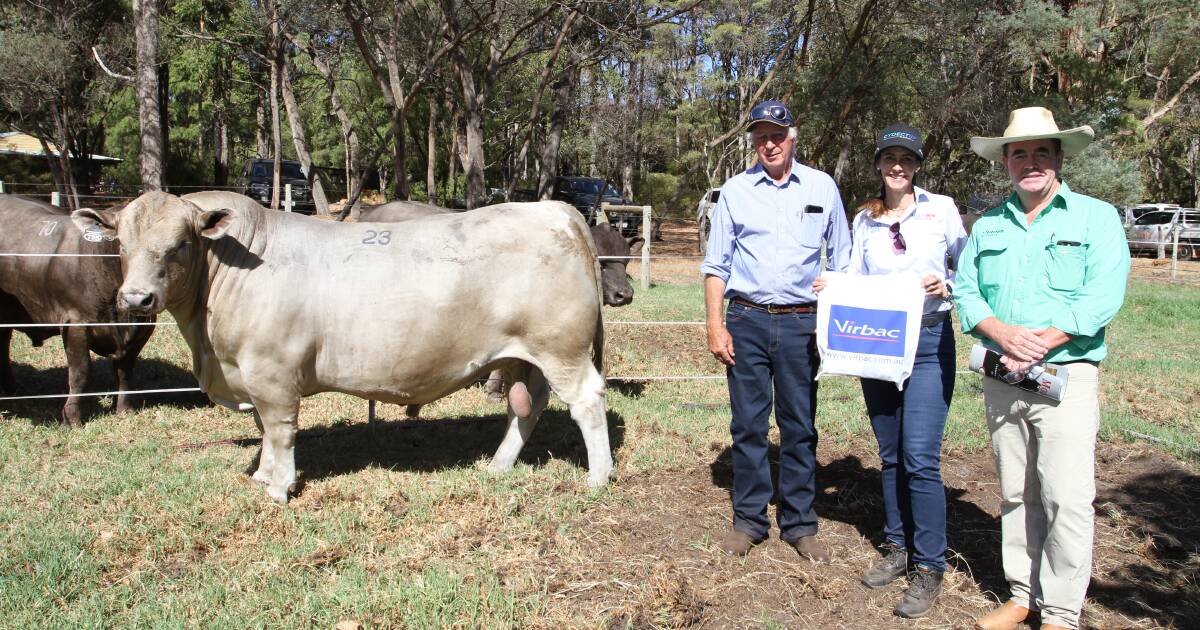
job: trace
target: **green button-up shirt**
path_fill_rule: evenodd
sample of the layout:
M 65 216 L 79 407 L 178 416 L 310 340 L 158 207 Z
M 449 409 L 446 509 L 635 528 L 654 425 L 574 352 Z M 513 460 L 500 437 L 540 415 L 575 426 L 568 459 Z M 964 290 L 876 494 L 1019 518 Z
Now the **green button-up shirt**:
M 953 291 L 963 329 L 999 349 L 974 329 L 981 321 L 993 316 L 1008 324 L 1037 330 L 1052 326 L 1074 338 L 1051 351 L 1045 359 L 1050 362 L 1099 361 L 1107 355 L 1104 329 L 1122 306 L 1131 260 L 1122 224 L 1113 205 L 1071 191 L 1063 181 L 1057 194 L 1030 224 L 1026 221 L 1022 205 L 1015 191 L 1002 206 L 991 209 L 977 220 L 962 255 Z

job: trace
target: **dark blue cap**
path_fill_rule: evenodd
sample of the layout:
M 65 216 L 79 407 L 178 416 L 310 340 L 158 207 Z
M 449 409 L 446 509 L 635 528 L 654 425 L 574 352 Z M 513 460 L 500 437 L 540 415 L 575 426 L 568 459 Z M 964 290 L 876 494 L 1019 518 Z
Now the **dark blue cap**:
M 760 122 L 764 122 L 776 125 L 782 127 L 791 127 L 794 121 L 791 112 L 782 102 L 775 100 L 767 100 L 757 105 L 751 110 L 746 127 L 748 128 L 753 125 Z
M 916 155 L 919 159 L 923 160 L 923 142 L 920 134 L 914 127 L 901 123 L 895 123 L 882 130 L 877 139 L 875 156 L 876 160 L 884 149 L 895 146 L 904 148 Z

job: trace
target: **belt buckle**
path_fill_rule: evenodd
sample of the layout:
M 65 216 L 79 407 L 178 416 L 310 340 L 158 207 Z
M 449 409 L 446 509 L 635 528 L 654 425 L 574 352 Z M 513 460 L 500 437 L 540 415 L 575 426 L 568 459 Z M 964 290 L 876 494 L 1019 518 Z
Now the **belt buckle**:
M 772 304 L 766 304 L 766 309 L 769 314 L 781 314 L 785 312 L 782 307 Z

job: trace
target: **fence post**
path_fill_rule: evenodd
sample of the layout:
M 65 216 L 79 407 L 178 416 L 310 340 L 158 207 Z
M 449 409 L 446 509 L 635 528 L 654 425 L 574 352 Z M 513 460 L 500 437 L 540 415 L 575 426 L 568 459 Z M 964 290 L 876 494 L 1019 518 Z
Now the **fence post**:
M 50 203 L 54 206 L 59 207 L 61 206 L 61 197 L 60 192 L 54 190 L 51 194 L 51 199 Z
M 293 207 L 292 194 L 292 184 L 285 184 L 285 196 L 284 207 L 287 212 L 292 212 Z
M 4 184 L 3 180 L 0 180 L 0 194 L 4 194 L 5 192 Z
M 1172 241 L 1171 272 L 1171 278 L 1172 282 L 1176 281 L 1179 238 L 1181 227 L 1179 224 L 1175 224 L 1172 228 Z
M 641 288 L 648 290 L 650 286 L 650 255 L 652 236 L 652 226 L 651 221 L 652 211 L 651 206 L 642 206 L 642 234 L 644 241 L 641 253 Z

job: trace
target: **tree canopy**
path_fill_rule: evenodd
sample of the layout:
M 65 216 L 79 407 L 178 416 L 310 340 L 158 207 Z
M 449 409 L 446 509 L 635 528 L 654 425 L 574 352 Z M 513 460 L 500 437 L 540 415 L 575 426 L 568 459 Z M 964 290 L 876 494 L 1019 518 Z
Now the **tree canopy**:
M 166 187 L 229 185 L 251 157 L 298 159 L 334 200 L 375 182 L 389 195 L 474 207 L 493 199 L 543 197 L 558 174 L 596 175 L 660 213 L 688 213 L 702 193 L 745 166 L 752 153 L 740 126 L 752 104 L 769 97 L 787 101 L 797 118 L 799 159 L 836 177 L 850 207 L 878 190 L 872 163 L 874 135 L 890 122 L 905 121 L 927 134 L 922 185 L 960 199 L 1005 188 L 1000 169 L 969 152 L 969 136 L 1000 134 L 1011 108 L 1033 105 L 1050 107 L 1062 127 L 1091 124 L 1099 140 L 1064 169 L 1073 188 L 1117 203 L 1166 201 L 1195 206 L 1200 188 L 1200 11 L 1193 0 L 848 0 L 837 2 L 758 0 L 637 0 L 626 4 L 573 0 L 336 0 L 160 0 L 157 59 Z M 125 157 L 111 175 L 131 186 L 145 185 L 137 163 L 142 144 L 134 79 L 138 68 L 135 6 L 116 0 L 19 0 L 0 10 L 0 120 L 6 125 L 80 152 Z M 68 193 L 75 184 L 61 163 L 54 181 Z

